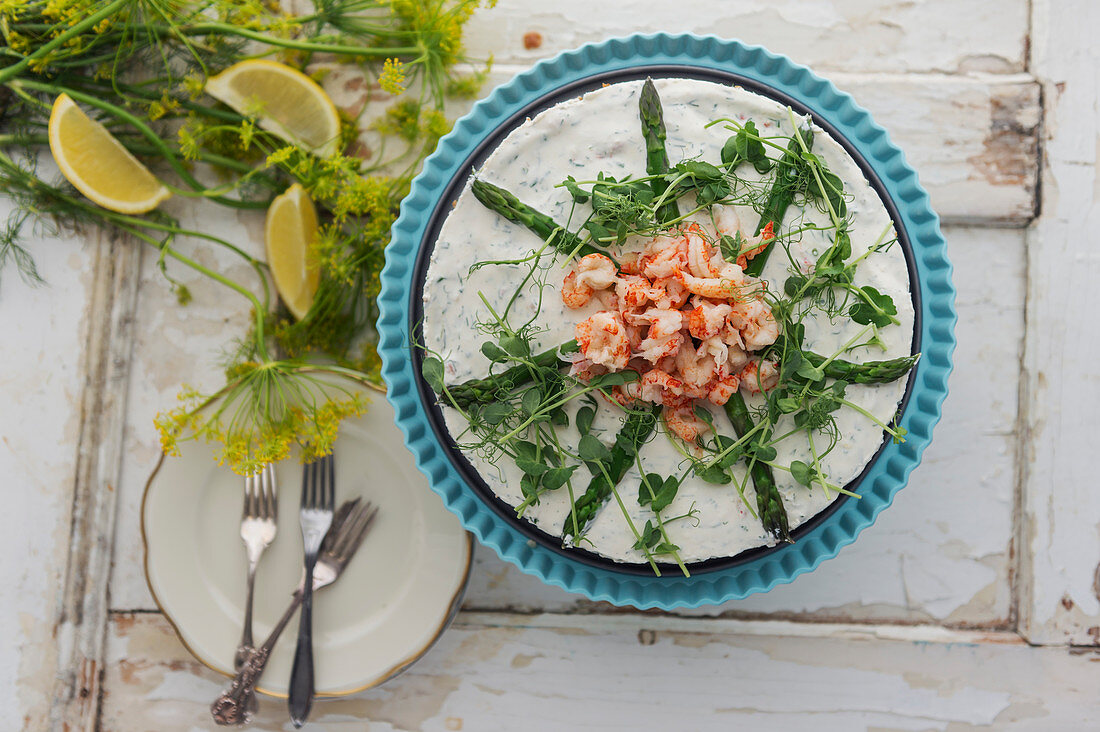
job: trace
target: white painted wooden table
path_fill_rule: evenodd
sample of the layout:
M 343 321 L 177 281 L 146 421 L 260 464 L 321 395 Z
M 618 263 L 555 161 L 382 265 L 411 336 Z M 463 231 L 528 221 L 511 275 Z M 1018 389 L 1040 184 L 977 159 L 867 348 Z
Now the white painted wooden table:
M 590 602 L 539 583 L 479 549 L 463 613 L 441 642 L 410 672 L 379 689 L 317 707 L 314 728 L 335 730 L 684 729 L 1100 729 L 1100 530 L 1090 427 L 1100 398 L 1097 357 L 1100 266 L 1094 230 L 1100 223 L 1100 52 L 1094 44 L 1100 10 L 1091 0 L 785 0 L 771 3 L 680 0 L 676 3 L 503 0 L 471 21 L 468 37 L 474 55 L 495 54 L 495 81 L 559 50 L 635 30 L 708 32 L 764 44 L 830 77 L 872 111 L 916 165 L 944 222 L 959 295 L 957 367 L 934 442 L 895 505 L 842 554 L 792 584 L 738 603 L 679 613 L 639 613 Z M 207 705 L 224 681 L 189 657 L 153 604 L 142 577 L 138 513 L 141 490 L 158 454 L 151 417 L 172 403 L 181 381 L 217 387 L 217 348 L 245 326 L 246 307 L 230 310 L 213 286 L 180 273 L 195 294 L 191 306 L 178 308 L 151 260 L 126 244 L 92 234 L 81 241 L 43 239 L 32 246 L 49 286 L 29 288 L 10 271 L 0 276 L 0 333 L 5 344 L 0 384 L 0 472 L 6 485 L 0 618 L 13 640 L 0 649 L 0 729 L 207 730 Z M 259 250 L 260 221 L 243 213 L 224 220 L 225 235 Z M 282 703 L 264 703 L 256 728 L 289 729 Z M 194 243 L 197 257 L 235 267 Z

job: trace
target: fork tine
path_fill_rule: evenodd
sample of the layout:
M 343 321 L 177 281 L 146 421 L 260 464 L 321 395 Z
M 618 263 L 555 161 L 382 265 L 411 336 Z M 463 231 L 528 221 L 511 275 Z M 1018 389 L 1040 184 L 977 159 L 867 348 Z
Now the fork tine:
M 300 504 L 303 507 L 307 507 L 310 505 L 309 500 L 310 490 L 316 470 L 315 462 L 304 466 Z
M 325 506 L 331 512 L 334 508 L 335 490 L 334 467 L 334 455 L 330 453 L 327 457 L 327 468 L 328 476 L 327 487 L 328 491 Z
M 345 524 L 349 518 L 356 509 L 361 499 L 357 498 L 342 503 L 335 511 L 330 528 L 324 537 L 320 551 L 321 554 L 334 554 L 334 550 L 336 543 L 341 537 L 345 529 Z
M 346 559 L 357 551 L 377 513 L 378 509 L 368 502 L 359 508 L 353 521 L 337 546 L 335 553 L 342 559 Z
M 347 550 L 347 556 L 349 557 L 356 552 L 361 545 L 378 512 L 378 508 L 372 506 L 370 512 L 364 516 L 354 535 L 350 539 L 350 545 Z
M 342 556 L 345 547 L 350 533 L 354 530 L 355 524 L 359 521 L 362 511 L 370 505 L 368 504 L 353 506 L 346 519 L 342 524 L 339 532 L 336 536 L 331 548 L 331 555 L 338 557 Z
M 250 499 L 252 481 L 253 479 L 251 474 L 245 476 L 244 485 L 244 492 L 242 506 L 242 520 L 249 517 Z
M 264 515 L 265 519 L 275 520 L 277 516 L 277 502 L 275 477 L 273 465 L 269 463 L 265 467 L 262 475 L 263 479 L 264 497 L 263 505 Z
M 259 478 L 258 474 L 253 474 L 246 479 L 246 517 L 256 517 L 258 513 Z
M 311 492 L 310 503 L 310 507 L 316 509 L 319 505 L 319 497 L 323 489 L 324 477 L 323 464 L 320 462 L 314 462 L 314 478 Z

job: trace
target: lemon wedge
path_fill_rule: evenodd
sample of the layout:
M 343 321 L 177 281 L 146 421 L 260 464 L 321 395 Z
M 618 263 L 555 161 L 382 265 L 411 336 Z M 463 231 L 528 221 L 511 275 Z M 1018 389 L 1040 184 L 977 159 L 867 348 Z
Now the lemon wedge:
M 64 177 L 85 196 L 100 206 L 119 213 L 134 214 L 150 211 L 171 195 L 170 191 L 103 126 L 84 113 L 67 94 L 60 94 L 54 102 L 48 125 L 48 139 L 51 152 Z
M 237 63 L 207 81 L 205 92 L 242 114 L 256 116 L 261 127 L 321 157 L 327 157 L 337 153 L 340 125 L 337 109 L 327 94 L 317 83 L 301 72 L 287 65 L 263 59 L 252 59 Z
M 272 201 L 266 216 L 265 234 L 268 262 L 277 291 L 289 310 L 300 321 L 310 309 L 319 284 L 320 272 L 312 250 L 312 245 L 318 230 L 318 221 L 315 207 L 308 194 L 299 184 L 295 183 Z

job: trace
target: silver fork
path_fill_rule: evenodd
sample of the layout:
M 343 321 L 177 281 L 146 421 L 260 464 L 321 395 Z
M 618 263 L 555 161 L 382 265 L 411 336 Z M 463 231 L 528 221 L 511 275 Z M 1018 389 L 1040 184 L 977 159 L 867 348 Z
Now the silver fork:
M 298 639 L 289 683 L 288 704 L 291 720 L 296 728 L 303 725 L 311 709 L 315 689 L 312 638 L 312 579 L 320 545 L 332 522 L 334 497 L 334 460 L 331 454 L 309 465 L 303 474 L 300 520 L 304 547 L 305 581 L 299 625 Z
M 244 505 L 240 533 L 246 547 L 248 561 L 247 592 L 242 636 L 234 657 L 234 668 L 239 669 L 253 648 L 252 621 L 255 574 L 260 559 L 266 547 L 274 540 L 277 530 L 277 490 L 273 466 L 269 462 L 259 472 L 245 477 Z
M 250 654 L 229 687 L 211 706 L 212 717 L 220 725 L 243 725 L 250 721 L 255 705 L 255 687 L 262 674 L 275 643 L 302 602 L 305 577 L 305 572 L 286 611 L 262 644 Z M 335 582 L 340 576 L 361 545 L 377 513 L 377 509 L 369 502 L 362 504 L 358 497 L 341 505 L 333 517 L 332 526 L 324 540 L 313 575 L 312 590 L 316 591 Z

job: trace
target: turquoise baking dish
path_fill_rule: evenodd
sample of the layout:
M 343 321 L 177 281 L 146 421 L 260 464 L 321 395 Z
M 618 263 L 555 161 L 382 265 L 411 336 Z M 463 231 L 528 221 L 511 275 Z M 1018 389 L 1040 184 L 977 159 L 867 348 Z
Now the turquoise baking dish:
M 667 609 L 714 604 L 764 591 L 812 570 L 852 541 L 887 507 L 918 464 L 939 418 L 953 361 L 955 314 L 950 265 L 938 219 L 916 174 L 886 133 L 852 98 L 806 68 L 762 48 L 715 37 L 658 34 L 628 36 L 582 47 L 536 64 L 477 103 L 440 142 L 413 183 L 393 229 L 381 278 L 379 330 L 383 377 L 405 441 L 434 490 L 478 539 L 522 570 L 563 589 L 617 605 Z M 861 499 L 842 498 L 794 532 L 795 544 L 755 549 L 729 558 L 692 565 L 692 577 L 672 572 L 657 578 L 645 565 L 620 565 L 587 552 L 561 549 L 551 538 L 514 517 L 487 492 L 443 430 L 433 395 L 419 376 L 419 356 L 410 346 L 417 332 L 423 269 L 441 221 L 471 172 L 501 138 L 526 118 L 549 106 L 603 84 L 647 77 L 691 77 L 741 85 L 809 115 L 849 151 L 879 192 L 894 219 L 909 264 L 916 318 L 914 349 L 923 356 L 910 376 L 899 423 L 909 432 L 904 444 L 884 443 L 876 457 L 850 486 Z

